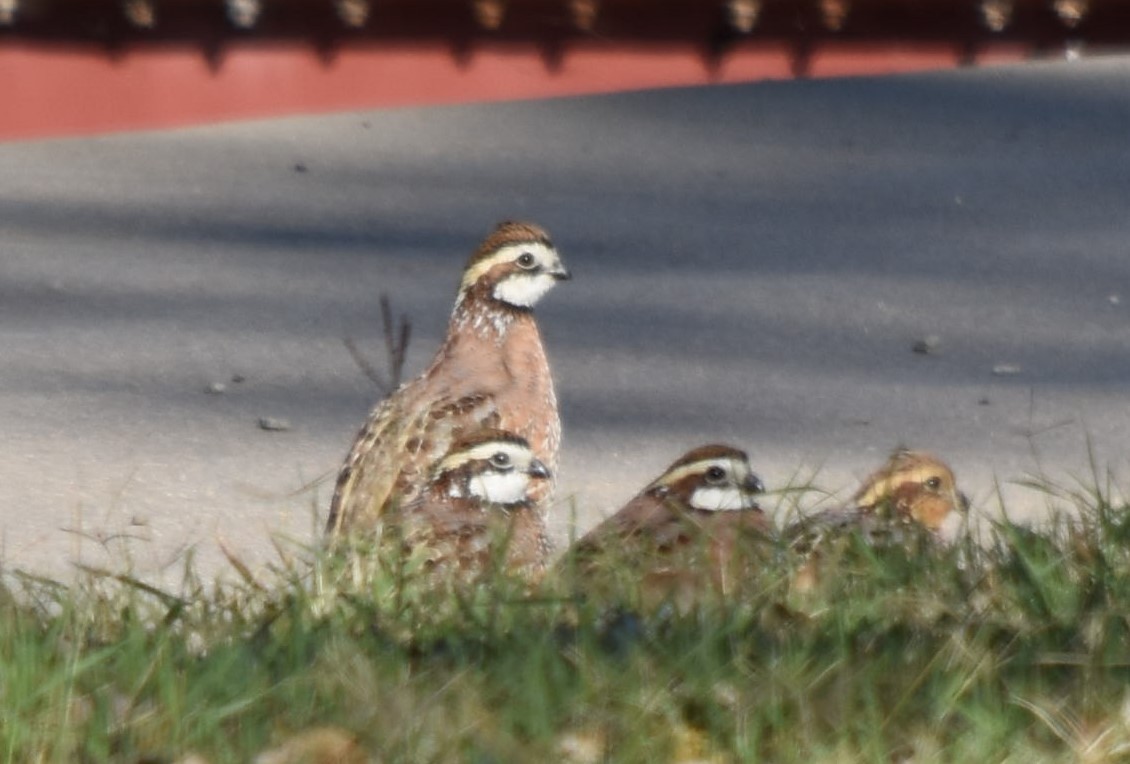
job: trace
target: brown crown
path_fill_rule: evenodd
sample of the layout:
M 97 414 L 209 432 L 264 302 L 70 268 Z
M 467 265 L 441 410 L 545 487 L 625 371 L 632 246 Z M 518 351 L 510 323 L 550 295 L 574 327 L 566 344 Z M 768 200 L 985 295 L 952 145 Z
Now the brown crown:
M 503 221 L 485 238 L 469 259 L 465 271 L 482 259 L 489 256 L 503 247 L 510 245 L 525 243 L 540 243 L 552 248 L 552 242 L 547 232 L 540 226 L 531 222 L 509 221 Z
M 665 475 L 679 468 L 699 461 L 722 458 L 730 458 L 748 462 L 748 455 L 742 450 L 723 444 L 709 444 L 692 449 L 675 461 L 665 471 Z
M 696 463 L 709 460 L 726 459 L 748 463 L 747 454 L 742 450 L 722 444 L 712 444 L 693 448 L 670 465 L 663 473 L 644 489 L 644 493 L 677 496 L 688 502 L 691 495 L 704 482 L 704 473 L 696 471 L 681 473 L 680 471 Z M 752 473 L 749 480 L 760 482 Z
M 473 448 L 484 443 L 493 442 L 508 442 L 522 447 L 529 448 L 529 444 L 526 439 L 510 431 L 501 429 L 484 427 L 471 430 L 462 434 L 453 441 L 447 453 L 452 454 Z

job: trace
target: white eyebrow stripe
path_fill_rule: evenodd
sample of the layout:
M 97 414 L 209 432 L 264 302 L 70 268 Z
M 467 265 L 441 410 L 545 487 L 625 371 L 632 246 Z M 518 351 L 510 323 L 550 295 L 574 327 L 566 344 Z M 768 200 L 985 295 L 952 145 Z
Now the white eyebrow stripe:
M 738 474 L 740 470 L 735 463 L 734 459 L 726 457 L 719 457 L 696 461 L 679 467 L 667 473 L 659 479 L 658 484 L 670 485 L 678 482 L 688 476 L 705 474 L 710 467 L 719 467 L 727 471 L 732 479 L 741 479 Z
M 483 275 L 496 265 L 502 262 L 509 262 L 513 260 L 523 252 L 529 252 L 535 256 L 539 262 L 555 262 L 557 258 L 556 251 L 540 242 L 533 241 L 529 242 L 506 245 L 491 255 L 476 263 L 465 272 L 460 287 L 460 291 L 465 291 L 475 284 Z
M 503 452 L 509 455 L 515 468 L 522 469 L 528 464 L 530 453 L 529 449 L 517 443 L 502 441 L 490 441 L 478 444 L 469 449 L 445 457 L 439 464 L 439 471 L 444 472 L 455 469 L 473 461 L 488 460 L 496 453 Z

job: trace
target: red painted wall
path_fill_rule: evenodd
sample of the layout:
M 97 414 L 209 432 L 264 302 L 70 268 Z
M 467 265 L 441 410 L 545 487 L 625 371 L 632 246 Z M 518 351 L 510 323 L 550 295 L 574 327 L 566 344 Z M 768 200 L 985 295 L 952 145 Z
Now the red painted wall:
M 373 0 L 365 26 L 349 30 L 335 11 L 337 0 L 262 0 L 262 14 L 249 29 L 238 29 L 225 12 L 223 0 L 20 0 L 19 13 L 0 22 L 0 140 L 186 125 L 223 120 L 391 106 L 542 97 L 676 85 L 899 72 L 1019 59 L 1036 51 L 1062 53 L 1064 42 L 1078 39 L 1107 45 L 1130 39 L 1130 0 L 1087 0 L 1088 16 L 1069 26 L 1047 0 L 1014 0 L 1007 28 L 988 30 L 980 0 Z M 751 2 L 759 9 L 753 29 L 736 31 L 733 8 Z M 152 3 L 152 24 L 139 24 L 125 9 L 136 3 Z M 483 4 L 505 10 L 495 27 L 483 20 Z M 825 14 L 829 8 L 847 10 L 840 26 L 830 26 Z M 581 6 L 597 12 L 585 22 L 576 13 Z
M 0 116 L 0 139 L 29 138 L 187 125 L 214 121 L 392 106 L 545 97 L 675 85 L 748 81 L 793 77 L 798 64 L 794 52 L 780 44 L 741 48 L 708 67 L 699 48 L 689 45 L 574 46 L 551 68 L 538 48 L 528 45 L 491 44 L 477 47 L 466 60 L 457 62 L 446 45 L 341 46 L 329 60 L 300 43 L 244 43 L 227 49 L 217 67 L 210 64 L 197 48 L 185 45 L 136 46 L 111 57 L 98 48 L 10 44 L 0 47 L 0 79 L 5 85 Z M 842 44 L 822 46 L 807 59 L 807 77 L 898 72 L 949 67 L 959 64 L 960 52 L 948 46 Z M 977 62 L 1019 59 L 1025 52 L 1020 45 L 985 48 Z

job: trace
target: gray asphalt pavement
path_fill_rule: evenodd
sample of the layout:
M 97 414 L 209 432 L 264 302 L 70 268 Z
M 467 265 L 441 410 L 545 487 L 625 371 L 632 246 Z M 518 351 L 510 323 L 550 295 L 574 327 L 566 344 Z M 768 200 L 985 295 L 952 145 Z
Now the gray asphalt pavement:
M 1038 471 L 1064 483 L 1088 474 L 1088 442 L 1100 466 L 1126 477 L 1130 449 L 1130 57 L 895 77 L 697 88 L 536 102 L 412 109 L 278 120 L 155 133 L 0 145 L 0 518 L 4 565 L 60 575 L 76 560 L 103 566 L 128 556 L 143 575 L 174 575 L 188 548 L 209 573 L 225 567 L 216 539 L 253 564 L 273 560 L 272 535 L 309 543 L 323 520 L 336 468 L 377 392 L 343 348 L 347 336 L 380 359 L 379 293 L 386 292 L 414 324 L 408 370 L 419 371 L 438 345 L 465 257 L 498 219 L 532 218 L 549 228 L 575 277 L 545 298 L 538 311 L 558 382 L 565 434 L 556 530 L 564 539 L 574 511 L 581 531 L 626 499 L 687 447 L 715 439 L 742 445 L 771 489 L 816 469 L 819 484 L 843 496 L 898 443 L 935 450 L 951 462 L 980 513 L 994 514 L 999 480 L 1011 512 L 1037 515 L 1045 497 L 1008 482 Z M 288 431 L 263 431 L 260 417 L 288 420 Z M 937 353 L 915 354 L 914 342 L 937 336 Z

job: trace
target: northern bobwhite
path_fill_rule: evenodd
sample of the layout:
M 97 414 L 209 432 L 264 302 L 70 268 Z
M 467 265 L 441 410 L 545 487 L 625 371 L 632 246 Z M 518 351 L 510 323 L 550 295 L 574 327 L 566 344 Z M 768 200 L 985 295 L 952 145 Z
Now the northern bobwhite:
M 381 526 L 385 538 L 395 538 L 405 555 L 422 557 L 429 571 L 466 582 L 496 568 L 529 579 L 541 576 L 552 549 L 543 515 L 538 510 L 532 497 L 538 488 L 551 479 L 550 471 L 533 453 L 525 438 L 501 430 L 483 429 L 457 440 L 433 469 L 433 474 L 423 492 L 409 503 L 389 512 Z
M 953 471 L 945 462 L 930 453 L 899 448 L 892 453 L 885 464 L 866 478 L 846 506 L 822 511 L 795 521 L 783 533 L 790 548 L 806 554 L 806 558 L 793 579 L 793 590 L 802 592 L 812 590 L 822 578 L 822 570 L 828 567 L 827 558 L 836 554 L 828 549 L 837 547 L 835 540 L 846 541 L 847 534 L 858 533 L 870 546 L 901 545 L 910 549 L 919 549 L 917 543 L 940 541 L 944 522 L 956 513 L 968 512 L 969 500 L 958 489 Z
M 684 454 L 617 512 L 576 542 L 563 561 L 583 577 L 597 574 L 602 567 L 624 570 L 642 582 L 644 597 L 653 600 L 670 595 L 697 594 L 707 587 L 722 593 L 732 590 L 736 564 L 742 564 L 744 540 L 765 541 L 772 527 L 757 501 L 765 486 L 752 471 L 745 452 L 731 446 L 714 444 L 697 447 Z
M 487 427 L 505 430 L 526 439 L 537 459 L 555 475 L 560 438 L 560 424 L 553 381 L 532 308 L 558 281 L 571 278 L 546 232 L 534 223 L 508 222 L 501 223 L 478 247 L 465 267 L 445 339 L 429 367 L 376 406 L 359 433 L 337 477 L 327 525 L 328 535 L 376 528 L 390 504 L 408 504 L 423 490 L 431 468 L 463 434 Z M 531 499 L 543 510 L 552 489 L 552 479 L 539 483 Z
M 797 521 L 786 530 L 786 537 L 805 532 L 858 528 L 867 536 L 887 535 L 901 526 L 919 526 L 935 536 L 939 534 L 945 521 L 955 512 L 965 513 L 968 509 L 968 499 L 958 490 L 954 473 L 946 463 L 930 453 L 899 448 L 892 453 L 884 465 L 867 477 L 846 506 L 822 511 Z

